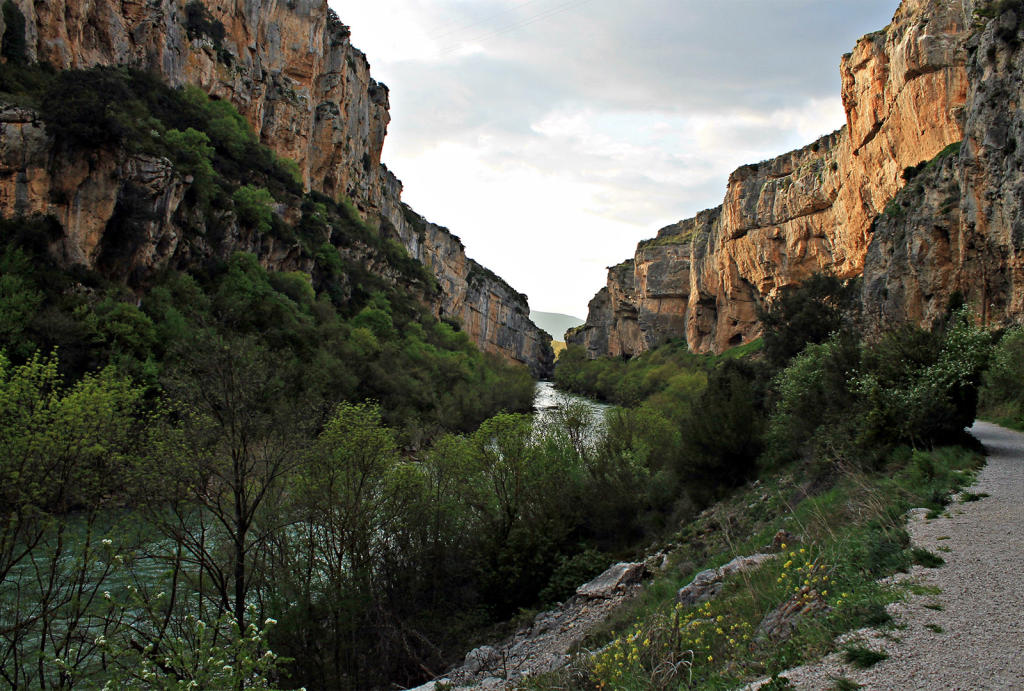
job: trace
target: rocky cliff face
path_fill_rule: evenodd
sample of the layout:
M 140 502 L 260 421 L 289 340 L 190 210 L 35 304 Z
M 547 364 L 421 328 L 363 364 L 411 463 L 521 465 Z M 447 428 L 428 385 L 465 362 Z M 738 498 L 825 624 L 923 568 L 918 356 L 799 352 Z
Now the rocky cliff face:
M 907 321 L 928 326 L 944 315 L 950 302 L 964 301 L 987 325 L 1004 326 L 1021 322 L 1024 315 L 1024 154 L 1018 143 L 1024 141 L 1024 117 L 1017 106 L 1021 97 L 1021 75 L 1024 68 L 1024 1 L 980 4 L 976 31 L 966 46 L 969 88 L 965 110 L 963 143 L 931 163 L 911 181 L 878 220 L 864 271 L 864 305 L 869 324 L 876 330 L 893 321 Z
M 887 29 L 864 37 L 841 61 L 842 95 L 848 122 L 842 129 L 803 148 L 762 163 L 740 167 L 730 177 L 722 207 L 665 230 L 655 240 L 640 244 L 633 261 L 636 323 L 609 326 L 620 334 L 597 335 L 608 315 L 598 315 L 569 340 L 586 346 L 593 355 L 601 354 L 601 342 L 626 344 L 621 353 L 636 354 L 671 337 L 685 336 L 692 351 L 717 352 L 753 339 L 761 333 L 755 306 L 773 298 L 781 288 L 797 284 L 814 272 L 829 270 L 842 277 L 858 276 L 864 269 L 874 219 L 902 186 L 902 170 L 933 157 L 948 145 L 963 138 L 964 109 L 968 91 L 966 43 L 972 31 L 971 0 L 904 0 Z M 619 286 L 621 272 L 609 272 L 608 293 L 630 292 Z M 672 296 L 663 294 L 663 283 L 672 285 Z M 675 244 L 676 260 L 666 248 Z M 684 290 L 679 282 L 688 277 L 689 285 Z
M 101 65 L 125 65 L 159 73 L 172 85 L 195 84 L 214 97 L 230 101 L 245 116 L 262 142 L 279 154 L 297 162 L 306 187 L 333 197 L 348 196 L 366 218 L 396 232 L 414 258 L 444 257 L 448 260 L 430 263 L 440 284 L 448 291 L 434 306 L 438 316 L 462 320 L 466 332 L 484 349 L 528 364 L 537 376 L 549 372 L 552 354 L 544 334 L 520 314 L 526 301 L 497 277 L 485 276 L 469 291 L 472 266 L 458 240 L 439 227 L 421 240 L 403 232 L 406 217 L 400 200 L 401 184 L 381 165 L 380 156 L 389 120 L 387 88 L 371 79 L 367 57 L 351 45 L 348 30 L 328 8 L 325 0 L 153 0 L 143 3 L 110 0 L 14 1 L 26 18 L 28 57 L 61 68 L 84 68 Z M 152 192 L 158 212 L 169 219 L 180 201 L 178 185 L 160 161 L 130 162 L 118 159 L 64 162 L 71 167 L 57 171 L 45 147 L 46 135 L 30 111 L 4 112 L 0 148 L 0 214 L 37 210 L 56 215 L 66 227 L 65 259 L 91 266 L 122 190 L 140 184 Z M 260 255 L 273 268 L 277 260 Z

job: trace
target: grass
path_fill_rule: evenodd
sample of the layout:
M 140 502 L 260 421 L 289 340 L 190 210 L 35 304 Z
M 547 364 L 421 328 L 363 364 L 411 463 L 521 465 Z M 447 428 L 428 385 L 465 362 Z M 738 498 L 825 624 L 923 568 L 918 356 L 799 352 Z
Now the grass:
M 692 231 L 685 233 L 661 236 L 642 241 L 638 245 L 638 249 L 643 249 L 651 247 L 678 245 L 685 245 L 692 241 L 695 233 Z
M 731 348 L 723 352 L 720 357 L 722 359 L 732 359 L 743 358 L 763 350 L 764 346 L 764 341 L 762 336 L 745 344 Z
M 848 471 L 823 479 L 803 469 L 762 479 L 730 496 L 681 529 L 670 558 L 673 566 L 582 643 L 580 649 L 603 651 L 591 660 L 580 657 L 569 670 L 535 680 L 533 688 L 646 688 L 720 688 L 766 677 L 835 651 L 839 634 L 860 628 L 896 626 L 885 607 L 901 598 L 904 589 L 879 584 L 878 579 L 922 562 L 941 563 L 941 557 L 925 550 L 914 550 L 903 527 L 908 508 L 932 502 L 942 505 L 971 479 L 982 458 L 964 449 L 942 449 L 926 454 L 894 454 L 891 463 L 875 475 Z M 779 558 L 765 562 L 759 569 L 727 578 L 717 599 L 686 609 L 675 602 L 675 593 L 699 571 L 719 566 L 737 556 L 762 551 L 781 527 L 799 538 L 783 548 Z M 786 602 L 820 601 L 828 608 L 794 620 L 791 633 L 775 641 L 757 632 L 765 616 Z M 909 585 L 912 593 L 935 596 L 941 591 L 926 586 Z M 866 661 L 868 655 L 848 646 L 843 653 Z
M 845 648 L 843 656 L 846 661 L 858 668 L 865 669 L 870 667 L 888 658 L 888 654 L 882 651 L 873 650 L 863 645 L 857 644 L 851 644 Z
M 937 568 L 945 564 L 945 560 L 941 557 L 933 553 L 926 549 L 914 547 L 911 552 L 913 563 L 920 565 L 926 568 Z
M 966 491 L 961 494 L 960 501 L 962 503 L 974 502 L 990 496 L 990 494 L 982 492 L 983 493 L 977 493 Z
M 940 603 L 935 602 L 925 603 L 924 606 L 926 608 L 935 611 L 944 611 L 944 606 Z
M 833 691 L 855 691 L 858 689 L 863 688 L 863 686 L 846 677 L 832 677 L 833 684 L 831 688 Z
M 937 634 L 941 634 L 945 632 L 944 628 L 942 626 L 935 624 L 925 624 L 925 628 Z

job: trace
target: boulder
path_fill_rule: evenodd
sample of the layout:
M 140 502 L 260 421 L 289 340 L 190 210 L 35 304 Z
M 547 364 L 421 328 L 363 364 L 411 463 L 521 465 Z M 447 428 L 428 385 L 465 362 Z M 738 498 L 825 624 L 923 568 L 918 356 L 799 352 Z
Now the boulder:
M 464 670 L 471 674 L 477 674 L 483 670 L 493 667 L 496 663 L 500 661 L 501 656 L 494 647 L 485 645 L 477 648 L 469 652 L 466 656 L 463 666 Z
M 717 596 L 721 589 L 723 579 L 729 576 L 756 568 L 766 561 L 772 559 L 775 555 L 759 553 L 754 555 L 737 557 L 723 566 L 698 573 L 690 583 L 679 590 L 677 594 L 677 600 L 684 605 L 687 606 L 707 601 Z
M 645 564 L 637 562 L 631 563 L 621 562 L 608 569 L 593 580 L 579 587 L 575 593 L 579 596 L 593 599 L 610 598 L 624 591 L 626 587 L 640 581 L 645 571 Z
M 756 635 L 757 640 L 779 643 L 789 639 L 795 630 L 801 618 L 810 614 L 827 612 L 831 609 L 822 596 L 815 590 L 805 587 L 792 597 L 767 615 L 762 621 L 758 628 Z

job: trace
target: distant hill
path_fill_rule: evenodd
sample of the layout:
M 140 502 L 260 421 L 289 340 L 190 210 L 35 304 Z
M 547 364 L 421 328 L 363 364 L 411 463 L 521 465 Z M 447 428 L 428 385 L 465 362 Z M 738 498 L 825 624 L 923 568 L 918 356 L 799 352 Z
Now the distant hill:
M 531 320 L 540 328 L 550 334 L 555 341 L 562 341 L 567 330 L 583 324 L 585 320 L 572 316 L 561 314 L 535 311 L 531 311 L 530 316 Z

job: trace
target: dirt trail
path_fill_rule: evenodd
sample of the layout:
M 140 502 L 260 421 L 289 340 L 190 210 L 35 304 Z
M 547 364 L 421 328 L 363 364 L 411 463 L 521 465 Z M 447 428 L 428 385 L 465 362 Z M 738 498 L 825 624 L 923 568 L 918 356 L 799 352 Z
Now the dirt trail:
M 970 492 L 991 495 L 978 501 L 951 504 L 948 517 L 926 521 L 923 512 L 915 512 L 908 527 L 914 543 L 944 557 L 946 565 L 935 569 L 916 568 L 902 577 L 939 591 L 916 596 L 891 608 L 896 620 L 907 627 L 884 632 L 858 631 L 872 649 L 883 650 L 891 657 L 866 670 L 856 669 L 833 654 L 818 663 L 782 673 L 799 689 L 834 689 L 835 678 L 843 677 L 871 689 L 1024 689 L 1024 435 L 987 423 L 977 422 L 971 431 L 985 446 L 989 460 Z

